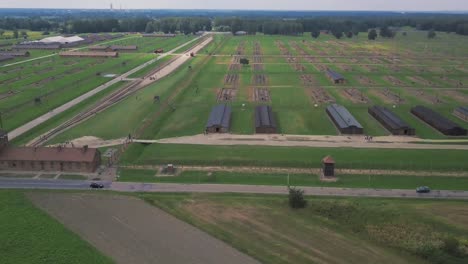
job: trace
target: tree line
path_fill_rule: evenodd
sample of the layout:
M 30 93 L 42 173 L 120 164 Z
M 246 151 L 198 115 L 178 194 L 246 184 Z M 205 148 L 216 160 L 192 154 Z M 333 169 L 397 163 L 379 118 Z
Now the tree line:
M 407 26 L 422 30 L 430 30 L 446 32 L 454 32 L 461 35 L 468 35 L 468 15 L 434 15 L 415 14 L 411 15 L 386 16 L 382 17 L 374 15 L 342 17 L 338 16 L 306 18 L 234 17 L 211 17 L 207 16 L 193 17 L 152 17 L 148 16 L 120 17 L 81 18 L 64 16 L 50 17 L 0 17 L 0 29 L 7 30 L 17 29 L 39 31 L 54 31 L 62 33 L 126 32 L 163 32 L 168 33 L 181 32 L 187 34 L 196 32 L 201 30 L 206 31 L 212 30 L 230 32 L 245 31 L 249 34 L 263 33 L 267 34 L 300 35 L 306 32 L 316 33 L 326 31 L 338 38 L 345 37 L 351 37 L 359 32 L 368 32 L 372 29 L 384 29 L 382 37 L 390 37 L 395 31 L 391 29 Z

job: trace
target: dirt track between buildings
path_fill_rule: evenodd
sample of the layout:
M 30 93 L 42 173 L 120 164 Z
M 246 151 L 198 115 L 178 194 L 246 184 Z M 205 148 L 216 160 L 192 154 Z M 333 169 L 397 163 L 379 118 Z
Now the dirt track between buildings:
M 149 263 L 194 264 L 240 264 L 259 263 L 253 259 L 239 252 L 223 242 L 216 239 L 192 226 L 181 221 L 159 209 L 148 204 L 143 201 L 133 197 L 107 194 L 101 195 L 88 193 L 84 194 L 68 193 L 43 193 L 35 192 L 27 194 L 35 205 L 44 210 L 74 232 L 94 246 L 99 250 L 113 259 L 116 263 L 135 264 Z
M 154 140 L 134 140 L 133 142 L 147 143 L 176 144 L 213 145 L 245 145 L 268 146 L 285 146 L 339 148 L 345 147 L 354 148 L 370 148 L 393 149 L 437 149 L 468 150 L 468 145 L 458 144 L 437 144 L 437 141 L 430 141 L 418 139 L 419 138 L 393 136 L 375 137 L 373 141 L 366 141 L 363 136 L 318 136 L 284 135 L 244 135 L 222 134 L 211 134 L 207 135 L 202 134 L 198 135 Z M 413 142 L 430 142 L 435 144 L 419 144 Z

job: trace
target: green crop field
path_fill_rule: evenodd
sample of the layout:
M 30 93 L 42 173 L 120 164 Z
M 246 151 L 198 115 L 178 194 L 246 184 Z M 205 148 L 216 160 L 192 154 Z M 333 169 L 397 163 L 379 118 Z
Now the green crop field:
M 1 263 L 5 264 L 28 263 L 62 263 L 66 264 L 75 263 L 112 263 L 112 260 L 104 256 L 89 244 L 81 239 L 78 235 L 74 234 L 44 212 L 34 206 L 25 196 L 21 191 L 0 191 L 0 232 L 2 236 L 0 243 Z
M 462 201 L 445 201 L 347 198 L 329 198 L 307 197 L 308 205 L 305 209 L 294 210 L 289 208 L 286 196 L 219 194 L 140 194 L 139 197 L 160 208 L 226 242 L 264 263 L 454 263 L 465 263 L 468 259 L 466 252 L 468 235 L 468 224 L 466 203 Z M 459 246 L 454 252 L 450 246 L 453 240 Z

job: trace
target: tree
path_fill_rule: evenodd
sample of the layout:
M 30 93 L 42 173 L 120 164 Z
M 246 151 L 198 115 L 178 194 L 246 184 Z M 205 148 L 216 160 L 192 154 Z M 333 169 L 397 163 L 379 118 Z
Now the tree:
M 375 40 L 377 37 L 377 33 L 375 29 L 373 29 L 369 31 L 368 38 L 370 40 Z
M 335 32 L 333 32 L 333 34 L 337 39 L 341 39 L 343 36 L 343 32 L 339 31 Z
M 428 31 L 427 37 L 430 39 L 432 39 L 436 37 L 436 33 L 435 32 L 432 28 L 430 31 Z
M 351 38 L 353 37 L 353 32 L 350 31 L 346 33 L 346 37 Z
M 395 32 L 394 32 L 391 30 L 386 26 L 385 26 L 380 29 L 379 35 L 384 38 L 393 38 L 395 36 Z
M 15 39 L 18 39 L 19 37 L 18 29 L 17 31 L 16 28 L 13 32 L 13 35 Z
M 27 32 L 25 31 L 21 31 L 20 33 L 23 38 L 26 39 L 28 36 Z
M 311 32 L 311 36 L 316 39 L 320 36 L 320 31 L 318 30 L 313 31 Z
M 405 31 L 406 32 L 402 32 L 402 36 L 406 37 L 407 36 L 407 32 Z
M 307 202 L 304 197 L 304 191 L 300 189 L 297 189 L 293 187 L 291 188 L 290 186 L 289 191 L 289 204 L 291 208 L 297 209 L 301 208 L 305 208 L 307 204 Z
M 246 58 L 241 58 L 240 60 L 240 64 L 245 65 L 249 65 L 249 60 Z
M 443 240 L 443 247 L 444 251 L 451 255 L 453 255 L 455 256 L 459 254 L 460 250 L 459 251 L 460 243 L 456 238 L 450 237 L 448 237 Z
M 5 32 L 5 30 L 1 29 L 0 30 L 0 36 L 3 36 Z

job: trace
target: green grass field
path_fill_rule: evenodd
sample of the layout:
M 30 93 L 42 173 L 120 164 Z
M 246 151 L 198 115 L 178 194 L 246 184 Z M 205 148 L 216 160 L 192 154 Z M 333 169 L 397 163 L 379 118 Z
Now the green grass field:
M 167 183 L 208 184 L 227 184 L 260 185 L 287 186 L 296 186 L 329 187 L 364 188 L 387 189 L 414 189 L 419 186 L 429 186 L 434 190 L 468 190 L 468 177 L 453 177 L 432 175 L 423 176 L 378 175 L 338 175 L 338 182 L 322 182 L 317 175 L 305 174 L 296 174 L 260 173 L 219 172 L 184 171 L 180 174 L 176 176 L 164 177 L 156 177 L 156 171 L 152 170 L 120 169 L 118 181 L 127 182 L 144 182 Z
M 272 167 L 289 167 L 320 168 L 322 159 L 327 155 L 332 155 L 336 161 L 336 168 L 360 169 L 399 170 L 446 171 L 466 171 L 468 167 L 468 152 L 461 150 L 422 150 L 388 149 L 320 148 L 298 147 L 237 146 L 180 145 L 176 144 L 154 144 L 146 146 L 139 144 L 133 144 L 122 157 L 121 161 L 123 165 L 131 164 L 138 165 L 159 165 L 171 163 L 178 165 L 202 165 L 225 166 L 249 166 Z
M 264 263 L 465 263 L 468 259 L 466 252 L 468 233 L 468 224 L 466 203 L 461 201 L 399 200 L 388 199 L 330 198 L 307 197 L 308 207 L 300 210 L 289 209 L 286 196 L 243 195 L 227 194 L 216 195 L 210 194 L 140 194 L 139 196 L 154 205 L 228 243 Z M 444 246 L 451 240 L 458 241 L 460 246 L 455 253 Z
M 25 196 L 21 191 L 8 191 L 2 190 L 0 193 L 0 232 L 2 236 L 0 243 L 1 263 L 6 264 L 29 263 L 62 263 L 66 264 L 75 263 L 112 263 L 112 260 L 104 256 L 81 238 L 67 229 L 61 224 L 39 209 L 34 206 Z
M 324 34 L 315 40 L 307 34 L 299 37 L 283 36 L 253 36 L 237 37 L 215 36 L 215 42 L 200 52 L 201 56 L 213 54 L 203 66 L 203 70 L 190 78 L 191 85 L 187 85 L 170 103 L 176 107 L 175 111 L 165 110 L 143 134 L 145 138 L 160 138 L 198 134 L 202 132 L 212 106 L 217 105 L 217 93 L 221 88 L 230 87 L 223 82 L 226 74 L 239 74 L 236 97 L 229 103 L 233 108 L 231 132 L 241 134 L 252 134 L 254 130 L 253 125 L 253 108 L 260 103 L 253 101 L 252 95 L 255 84 L 252 77 L 257 74 L 264 74 L 270 95 L 270 104 L 276 114 L 280 133 L 288 134 L 337 135 L 337 131 L 325 112 L 326 103 L 316 102 L 312 94 L 313 89 L 321 88 L 338 103 L 344 105 L 364 127 L 365 133 L 374 136 L 389 135 L 388 131 L 367 113 L 367 108 L 375 104 L 391 107 L 404 120 L 416 129 L 418 137 L 440 139 L 448 138 L 410 114 L 410 107 L 417 105 L 426 105 L 464 127 L 468 127 L 467 123 L 450 114 L 454 108 L 468 103 L 466 69 L 461 56 L 465 56 L 468 52 L 463 44 L 468 42 L 466 37 L 440 33 L 435 40 L 426 40 L 424 32 L 411 32 L 405 37 L 399 35 L 393 40 L 381 39 L 368 42 L 366 34 L 362 33 L 357 38 L 337 40 Z M 99 127 L 101 122 L 90 120 L 82 128 L 78 127 L 65 138 L 89 135 L 92 130 L 107 139 L 116 134 L 103 132 Z M 228 70 L 240 44 L 243 45 L 242 55 L 250 59 L 251 65 L 243 67 L 239 70 Z M 333 85 L 322 70 L 328 67 L 342 73 L 348 81 L 342 85 Z M 253 47 L 256 42 L 261 48 L 263 70 L 254 70 Z M 355 103 L 345 91 L 356 88 L 368 102 L 364 103 Z M 185 78 L 182 74 L 174 74 L 168 78 L 174 87 Z M 282 44 L 291 56 L 296 56 L 296 62 L 290 62 L 284 57 L 278 43 Z M 134 102 L 135 108 L 146 108 L 146 99 L 139 102 Z M 121 111 L 105 114 L 111 119 L 119 118 Z M 115 107 L 124 111 L 128 110 L 128 104 L 122 103 Z M 311 77 L 311 84 L 305 84 L 303 80 L 304 76 Z M 131 117 L 140 120 L 141 116 L 137 110 Z M 400 96 L 404 101 L 397 103 L 392 96 Z M 303 71 L 295 70 L 296 65 L 303 67 Z M 434 99 L 442 102 L 433 104 Z M 400 83 L 392 83 L 393 78 Z M 304 56 L 315 56 L 310 59 Z

